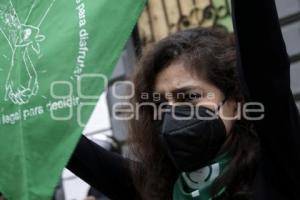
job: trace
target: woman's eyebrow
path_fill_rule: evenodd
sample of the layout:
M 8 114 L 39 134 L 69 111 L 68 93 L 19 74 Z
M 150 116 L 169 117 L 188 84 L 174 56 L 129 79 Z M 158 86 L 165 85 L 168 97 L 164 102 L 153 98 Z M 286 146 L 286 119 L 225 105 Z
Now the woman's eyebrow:
M 187 91 L 196 90 L 194 89 L 200 90 L 204 90 L 198 86 L 184 86 L 186 87 L 178 88 L 177 88 L 171 91 L 171 93 L 175 94 L 182 93 L 186 93 Z
M 203 92 L 204 90 L 204 89 L 198 86 L 183 86 L 185 87 L 177 88 L 176 88 L 172 90 L 167 92 L 163 91 L 155 91 L 152 93 L 161 95 L 161 97 L 163 97 L 167 94 L 172 94 L 174 95 L 186 93 L 193 90 L 198 90 L 199 92 Z

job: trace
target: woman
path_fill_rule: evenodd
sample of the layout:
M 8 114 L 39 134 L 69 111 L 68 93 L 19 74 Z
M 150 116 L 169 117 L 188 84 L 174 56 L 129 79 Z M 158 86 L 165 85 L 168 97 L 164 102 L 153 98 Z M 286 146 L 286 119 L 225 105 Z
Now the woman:
M 299 117 L 290 88 L 289 63 L 279 24 L 274 0 L 255 0 L 248 4 L 239 0 L 232 0 L 237 45 L 235 46 L 231 36 L 218 30 L 204 29 L 193 29 L 177 33 L 161 41 L 143 57 L 133 80 L 135 84 L 135 96 L 132 101 L 139 104 L 150 102 L 156 103 L 164 114 L 161 120 L 155 118 L 160 112 L 156 113 L 151 106 L 139 109 L 139 118 L 131 121 L 130 140 L 133 145 L 132 149 L 137 161 L 132 161 L 106 151 L 84 137 L 80 141 L 68 165 L 69 169 L 112 199 L 205 199 L 248 199 L 261 200 L 298 199 L 300 195 L 300 136 Z M 253 113 L 248 116 L 243 115 L 240 119 L 234 119 L 241 105 L 245 108 L 246 102 L 254 102 L 263 106 L 264 112 Z M 172 113 L 187 117 L 192 111 L 202 119 L 195 119 L 195 115 L 189 120 L 174 119 Z M 158 94 L 162 97 L 157 101 L 156 95 L 147 95 L 153 98 L 145 98 L 145 93 Z M 201 118 L 216 116 L 209 121 Z M 239 49 L 237 54 L 235 48 Z

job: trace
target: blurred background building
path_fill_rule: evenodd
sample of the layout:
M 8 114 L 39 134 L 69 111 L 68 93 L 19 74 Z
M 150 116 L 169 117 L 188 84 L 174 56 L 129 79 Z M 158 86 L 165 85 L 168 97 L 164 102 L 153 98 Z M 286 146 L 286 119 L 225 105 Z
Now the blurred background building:
M 123 154 L 126 155 L 126 146 L 127 130 L 125 124 L 112 118 L 111 108 L 114 103 L 125 101 L 112 95 L 112 85 L 114 85 L 116 93 L 120 95 L 128 93 L 128 85 L 124 84 L 118 84 L 119 81 L 126 81 L 130 76 L 135 65 L 136 60 L 142 49 L 150 47 L 153 43 L 177 31 L 193 27 L 202 26 L 206 27 L 210 26 L 221 27 L 231 32 L 232 28 L 230 12 L 229 0 L 149 0 L 147 5 L 141 16 L 139 21 L 120 58 L 115 68 L 113 75 L 110 80 L 108 89 L 102 94 L 94 111 L 83 133 L 93 140 L 104 146 L 110 144 L 119 146 Z M 291 62 L 291 86 L 300 112 L 300 0 L 276 0 L 281 25 Z M 62 177 L 62 181 L 58 188 L 54 198 L 56 200 L 84 200 L 90 188 L 91 187 L 67 170 L 64 170 Z M 105 199 L 102 196 L 97 199 Z M 250 1 L 244 3 L 252 3 Z

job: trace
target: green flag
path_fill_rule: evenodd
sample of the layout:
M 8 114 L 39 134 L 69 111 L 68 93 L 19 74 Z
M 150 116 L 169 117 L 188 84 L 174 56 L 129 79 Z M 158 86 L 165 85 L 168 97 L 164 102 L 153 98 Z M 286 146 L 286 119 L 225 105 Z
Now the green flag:
M 110 74 L 129 36 L 144 5 L 144 0 L 0 0 L 0 191 L 10 200 L 50 200 L 62 170 L 66 164 L 97 101 L 107 82 L 107 78 Z

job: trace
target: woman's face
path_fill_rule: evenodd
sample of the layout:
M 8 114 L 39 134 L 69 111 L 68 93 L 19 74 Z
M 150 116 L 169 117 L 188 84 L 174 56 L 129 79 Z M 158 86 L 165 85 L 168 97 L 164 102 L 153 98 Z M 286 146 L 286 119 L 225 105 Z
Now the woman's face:
M 159 93 L 166 98 L 162 100 L 167 102 L 171 105 L 183 103 L 188 103 L 192 104 L 196 106 L 204 106 L 215 110 L 217 106 L 221 105 L 225 97 L 223 93 L 215 86 L 203 78 L 200 78 L 198 74 L 191 72 L 190 68 L 185 67 L 183 63 L 178 62 L 170 65 L 162 70 L 156 77 L 155 86 L 155 93 Z M 233 124 L 234 120 L 224 119 L 227 118 L 232 118 L 235 116 L 236 108 L 237 103 L 228 99 L 221 108 L 220 116 L 224 123 L 226 128 L 227 133 L 229 133 Z

